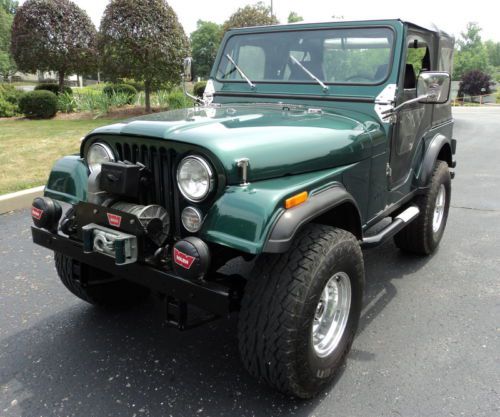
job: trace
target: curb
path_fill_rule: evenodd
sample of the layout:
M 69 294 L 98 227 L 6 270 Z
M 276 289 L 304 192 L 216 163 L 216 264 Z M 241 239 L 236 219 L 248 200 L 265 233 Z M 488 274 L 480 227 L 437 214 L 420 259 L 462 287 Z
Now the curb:
M 33 199 L 40 196 L 43 196 L 44 186 L 41 186 L 33 188 L 3 195 L 0 195 L 0 214 L 3 214 L 12 211 L 26 208 L 31 206 Z

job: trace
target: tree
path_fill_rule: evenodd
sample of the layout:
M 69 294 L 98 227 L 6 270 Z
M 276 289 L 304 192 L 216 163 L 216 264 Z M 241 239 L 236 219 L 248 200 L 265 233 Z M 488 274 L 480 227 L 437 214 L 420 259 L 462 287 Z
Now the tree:
M 7 81 L 9 77 L 15 73 L 16 69 L 15 63 L 9 51 L 11 39 L 11 30 L 13 17 L 9 14 L 2 8 L 0 8 L 0 81 L 3 77 L 3 80 Z
M 492 84 L 491 77 L 487 74 L 479 70 L 472 70 L 465 73 L 462 77 L 459 87 L 458 96 L 462 97 L 466 94 L 472 96 L 477 96 L 492 93 L 490 88 Z
M 96 59 L 96 29 L 87 14 L 75 4 L 68 0 L 29 0 L 19 7 L 13 21 L 11 45 L 11 52 L 19 70 L 33 73 L 37 71 L 57 71 L 59 78 L 59 85 L 61 89 L 64 85 L 64 79 L 67 74 L 76 73 L 81 74 L 91 70 L 95 67 Z
M 223 25 L 223 33 L 232 28 L 259 26 L 271 25 L 279 23 L 276 17 L 271 12 L 271 8 L 267 6 L 262 2 L 259 2 L 254 5 L 248 5 L 242 8 L 239 8 Z
M 137 81 L 143 81 L 145 90 L 145 104 L 147 113 L 151 111 L 150 98 L 151 89 L 163 82 L 179 82 L 183 66 L 183 59 L 189 54 L 189 43 L 187 38 L 174 10 L 164 0 L 112 0 L 106 8 L 101 23 L 99 38 L 99 47 L 102 69 L 110 76 L 116 78 L 120 77 L 133 78 Z
M 304 20 L 302 16 L 298 15 L 296 12 L 292 11 L 291 11 L 288 16 L 288 23 L 292 23 L 301 22 Z
M 466 31 L 461 33 L 461 39 L 457 40 L 458 50 L 455 54 L 454 65 L 454 70 L 453 79 L 461 79 L 464 74 L 472 70 L 480 70 L 487 73 L 491 73 L 491 68 L 489 64 L 488 55 L 486 48 L 481 39 L 480 32 L 482 30 L 476 23 L 470 22 L 467 26 Z
M 12 0 L 0 0 L 0 9 L 2 9 L 8 13 L 8 14 L 13 15 L 16 13 L 18 6 L 18 1 Z
M 205 78 L 209 76 L 213 63 L 215 60 L 220 42 L 222 30 L 221 26 L 215 23 L 206 21 L 198 20 L 197 24 L 197 28 L 191 35 L 191 46 L 194 65 L 195 65 L 196 75 Z
M 500 42 L 496 42 L 489 40 L 485 42 L 485 44 L 490 64 L 496 67 L 500 67 Z

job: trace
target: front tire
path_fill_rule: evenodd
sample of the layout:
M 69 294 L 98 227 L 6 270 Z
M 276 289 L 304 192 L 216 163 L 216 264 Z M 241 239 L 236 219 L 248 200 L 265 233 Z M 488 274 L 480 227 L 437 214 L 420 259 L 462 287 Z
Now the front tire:
M 422 195 L 417 197 L 414 202 L 418 207 L 420 211 L 419 217 L 394 236 L 395 244 L 403 251 L 420 255 L 429 255 L 437 249 L 443 235 L 446 225 L 450 205 L 451 191 L 451 177 L 447 163 L 443 161 L 438 160 L 435 166 L 428 190 Z
M 146 288 L 131 282 L 121 279 L 113 279 L 112 275 L 103 271 L 77 261 L 60 253 L 55 252 L 54 256 L 56 269 L 61 280 L 65 287 L 72 293 L 79 298 L 91 304 L 102 307 L 109 308 L 121 308 L 130 307 L 146 300 L 149 295 L 149 290 Z
M 336 371 L 342 364 L 351 346 L 357 328 L 362 305 L 364 278 L 363 256 L 356 238 L 348 232 L 328 226 L 310 224 L 298 235 L 287 253 L 276 255 L 264 254 L 257 260 L 255 268 L 245 290 L 239 320 L 238 332 L 240 353 L 245 367 L 255 377 L 264 381 L 284 393 L 303 398 L 310 398 L 331 381 Z

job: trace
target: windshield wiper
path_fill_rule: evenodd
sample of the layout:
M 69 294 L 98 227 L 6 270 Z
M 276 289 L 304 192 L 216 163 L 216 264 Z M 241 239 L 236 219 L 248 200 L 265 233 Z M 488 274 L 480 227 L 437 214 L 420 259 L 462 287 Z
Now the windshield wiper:
M 295 64 L 297 65 L 308 75 L 320 85 L 321 85 L 324 91 L 326 91 L 328 90 L 328 86 L 327 86 L 317 77 L 304 66 L 294 57 L 291 54 L 290 57 Z
M 245 74 L 239 67 L 235 62 L 232 57 L 228 54 L 225 55 L 234 66 L 242 78 L 244 78 L 247 83 L 249 84 L 252 89 L 256 87 L 256 86 Z

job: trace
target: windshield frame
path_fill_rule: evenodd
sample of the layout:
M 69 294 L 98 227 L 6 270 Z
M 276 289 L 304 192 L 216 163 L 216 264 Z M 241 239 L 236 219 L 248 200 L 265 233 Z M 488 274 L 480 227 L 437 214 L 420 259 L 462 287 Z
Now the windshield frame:
M 361 29 L 387 29 L 391 31 L 393 36 L 390 48 L 390 54 L 387 71 L 384 79 L 380 81 L 371 83 L 351 82 L 328 82 L 325 80 L 321 80 L 326 86 L 365 86 L 370 87 L 383 85 L 387 82 L 392 72 L 394 64 L 394 57 L 397 41 L 397 32 L 391 25 L 370 25 L 362 26 L 354 25 L 352 26 L 325 26 L 310 28 L 292 28 L 280 30 L 276 30 L 276 26 L 269 26 L 275 30 L 261 30 L 262 26 L 257 30 L 250 31 L 236 30 L 228 35 L 220 49 L 219 54 L 213 68 L 213 77 L 218 83 L 247 84 L 246 80 L 236 80 L 222 79 L 218 77 L 219 68 L 221 61 L 225 55 L 227 45 L 232 37 L 239 36 L 295 32 L 302 32 L 346 30 Z M 298 80 L 294 81 L 270 80 L 252 80 L 253 84 L 260 85 L 318 85 L 317 81 L 312 81 Z M 255 29 L 253 28 L 244 28 L 247 29 Z

